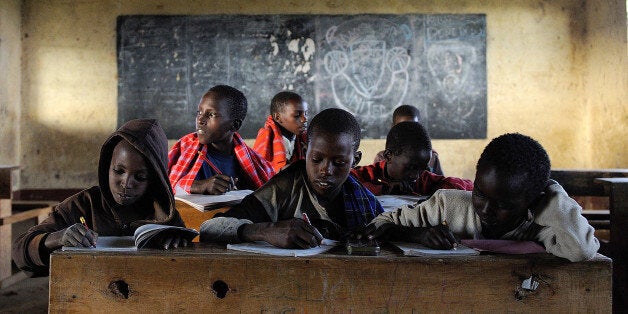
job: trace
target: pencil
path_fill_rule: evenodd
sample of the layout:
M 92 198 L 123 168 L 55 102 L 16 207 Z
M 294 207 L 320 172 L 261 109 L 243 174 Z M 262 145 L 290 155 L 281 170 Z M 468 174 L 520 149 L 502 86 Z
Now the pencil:
M 453 245 L 453 250 L 457 250 L 458 243 L 456 242 L 454 242 Z M 442 222 L 442 226 L 443 225 L 448 227 L 448 224 L 446 220 L 443 220 Z
M 79 219 L 80 221 L 84 226 L 88 231 L 89 229 L 89 228 L 84 217 L 82 215 Z

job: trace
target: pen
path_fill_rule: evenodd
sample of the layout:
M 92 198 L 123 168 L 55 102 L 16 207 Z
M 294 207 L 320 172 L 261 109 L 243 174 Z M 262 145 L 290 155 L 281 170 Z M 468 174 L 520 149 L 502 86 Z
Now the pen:
M 312 226 L 312 224 L 307 214 L 306 213 L 302 213 L 302 219 L 307 223 Z M 318 246 L 320 247 L 320 243 Z
M 232 177 L 230 177 L 231 185 L 231 189 L 233 190 L 237 190 L 237 189 L 234 178 Z

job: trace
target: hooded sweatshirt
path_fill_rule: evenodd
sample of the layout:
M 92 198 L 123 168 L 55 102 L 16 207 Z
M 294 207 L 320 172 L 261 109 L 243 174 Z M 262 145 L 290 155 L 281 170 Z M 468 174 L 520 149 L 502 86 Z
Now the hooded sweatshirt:
M 13 245 L 12 258 L 19 268 L 35 276 L 44 276 L 48 274 L 49 260 L 50 251 L 44 245 L 46 238 L 50 233 L 64 229 L 80 221 L 80 217 L 84 217 L 89 228 L 102 236 L 132 236 L 139 226 L 150 223 L 185 226 L 175 207 L 173 192 L 167 175 L 168 153 L 168 144 L 166 135 L 156 119 L 138 119 L 129 121 L 112 134 L 105 142 L 101 149 L 98 167 L 98 179 L 99 185 L 84 190 L 68 198 L 56 206 L 45 220 L 18 237 Z M 109 187 L 109 170 L 114 148 L 122 140 L 126 140 L 143 155 L 146 162 L 146 166 L 151 172 L 153 178 L 144 196 L 132 205 L 136 208 L 140 208 L 148 214 L 142 220 L 124 221 L 117 212 L 119 206 L 115 201 Z

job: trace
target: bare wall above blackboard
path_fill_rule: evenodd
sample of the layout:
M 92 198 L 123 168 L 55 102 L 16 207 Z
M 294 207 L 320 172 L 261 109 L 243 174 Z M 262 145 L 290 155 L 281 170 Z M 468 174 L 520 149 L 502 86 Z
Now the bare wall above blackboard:
M 363 130 L 363 138 L 384 138 L 390 126 L 392 112 L 400 104 L 409 104 L 418 107 L 422 114 L 422 121 L 434 139 L 486 138 L 487 109 L 486 68 L 486 29 L 485 14 L 430 15 L 409 14 L 405 15 L 216 15 L 194 16 L 120 16 L 117 23 L 118 83 L 118 126 L 130 119 L 143 117 L 159 119 L 169 138 L 175 139 L 194 131 L 194 119 L 200 97 L 211 85 L 224 84 L 236 87 L 246 95 L 249 103 L 247 116 L 240 132 L 245 138 L 254 138 L 268 115 L 272 96 L 282 90 L 291 90 L 301 94 L 309 104 L 310 117 L 325 108 L 336 107 L 348 110 L 357 117 Z

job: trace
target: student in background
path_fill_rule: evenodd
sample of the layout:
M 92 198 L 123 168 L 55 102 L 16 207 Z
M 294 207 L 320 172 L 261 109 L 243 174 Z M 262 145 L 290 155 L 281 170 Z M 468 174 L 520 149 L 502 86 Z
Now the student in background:
M 392 127 L 398 123 L 406 121 L 419 122 L 420 124 L 420 113 L 419 109 L 413 106 L 409 105 L 402 105 L 394 109 L 393 116 Z M 440 175 L 444 175 L 439 159 L 437 151 L 432 150 L 432 152 L 428 166 L 430 172 Z M 376 163 L 385 160 L 384 151 L 379 151 L 374 159 L 374 163 Z
M 387 237 L 410 242 L 418 242 L 435 249 L 451 249 L 457 241 L 456 237 L 464 239 L 495 239 L 536 241 L 543 245 L 547 252 L 574 262 L 587 260 L 593 257 L 599 248 L 599 242 L 594 236 L 594 229 L 581 214 L 582 209 L 565 191 L 558 183 L 550 179 L 550 161 L 546 152 L 540 144 L 528 136 L 517 134 L 505 134 L 492 140 L 484 150 L 477 164 L 474 192 L 455 190 L 439 190 L 428 200 L 417 205 L 406 205 L 394 211 L 385 213 L 375 218 L 366 231 L 369 238 Z
M 308 106 L 301 96 L 293 92 L 283 91 L 275 95 L 271 101 L 270 114 L 267 118 L 265 124 L 258 132 L 253 148 L 258 153 L 272 164 L 274 170 L 277 172 L 288 164 L 298 160 L 304 159 L 307 142 L 306 135 Z
M 394 125 L 388 133 L 386 141 L 386 148 L 383 154 L 384 160 L 370 165 L 357 167 L 351 170 L 351 174 L 356 178 L 375 195 L 395 194 L 400 195 L 432 195 L 437 189 L 448 189 L 473 190 L 473 181 L 452 177 L 446 177 L 430 172 L 428 164 L 432 154 L 431 142 L 426 130 L 420 123 L 406 121 Z
M 242 202 L 223 214 L 217 214 L 215 218 L 205 221 L 201 226 L 201 241 L 238 242 L 265 241 L 277 247 L 290 248 L 309 248 L 318 245 L 323 238 L 340 239 L 350 232 L 364 227 L 383 210 L 376 198 L 355 179 L 349 176 L 350 168 L 359 162 L 362 153 L 358 151 L 360 140 L 360 128 L 355 118 L 349 112 L 335 108 L 330 108 L 322 111 L 312 119 L 307 132 L 309 141 L 305 160 L 294 162 L 280 172 L 262 187 L 246 197 Z M 309 216 L 312 226 L 302 219 L 302 214 Z
M 275 174 L 270 163 L 260 156 L 246 144 L 237 132 L 245 118 L 247 110 L 247 101 L 244 95 L 238 90 L 230 86 L 218 85 L 209 89 L 203 96 L 199 104 L 196 119 L 196 132 L 188 134 L 177 141 L 168 154 L 169 160 L 168 169 L 169 179 L 176 193 L 209 194 L 222 194 L 233 189 L 257 189 Z
M 98 167 L 98 185 L 82 191 L 70 197 L 54 207 L 48 218 L 18 237 L 13 245 L 12 258 L 19 268 L 37 276 L 45 276 L 48 272 L 50 252 L 65 246 L 89 247 L 97 244 L 98 236 L 132 236 L 139 226 L 150 223 L 185 226 L 176 209 L 172 191 L 166 172 L 168 144 L 164 131 L 156 120 L 139 119 L 129 121 L 109 137 L 102 146 Z M 163 238 L 161 246 L 165 249 L 188 245 L 185 240 L 177 238 Z

